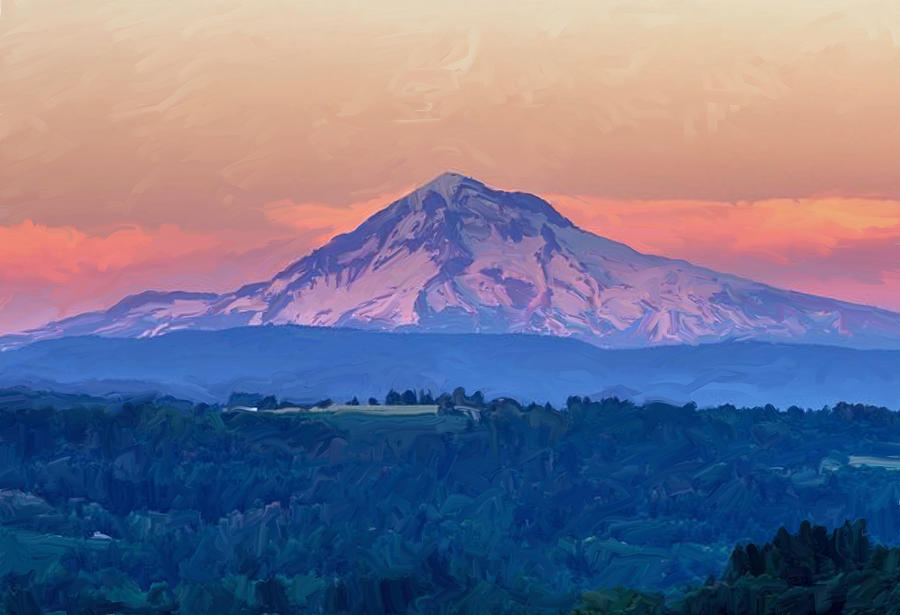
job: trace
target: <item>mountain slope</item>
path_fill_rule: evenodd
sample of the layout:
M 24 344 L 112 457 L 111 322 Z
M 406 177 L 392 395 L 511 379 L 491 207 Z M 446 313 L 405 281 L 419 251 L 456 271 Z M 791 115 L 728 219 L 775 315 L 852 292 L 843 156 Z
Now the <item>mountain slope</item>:
M 6 345 L 69 335 L 93 334 L 134 337 L 154 336 L 180 329 L 219 329 L 242 325 L 295 324 L 376 329 L 454 332 L 530 333 L 577 338 L 606 348 L 745 340 L 836 344 L 857 347 L 900 347 L 900 314 L 784 290 L 666 258 L 642 254 L 626 246 L 579 229 L 539 198 L 525 193 L 497 191 L 465 176 L 447 173 L 372 216 L 351 233 L 340 235 L 270 279 L 226 294 L 149 292 L 129 297 L 107 311 L 78 316 L 29 332 Z

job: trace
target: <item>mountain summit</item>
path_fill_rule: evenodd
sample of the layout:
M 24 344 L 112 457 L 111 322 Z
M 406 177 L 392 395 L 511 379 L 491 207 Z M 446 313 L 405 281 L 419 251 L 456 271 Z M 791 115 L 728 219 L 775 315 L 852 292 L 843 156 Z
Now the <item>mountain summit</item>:
M 900 314 L 780 289 L 667 258 L 642 254 L 626 246 L 579 229 L 542 199 L 527 193 L 495 190 L 474 179 L 447 172 L 370 217 L 354 231 L 338 236 L 267 281 L 245 286 L 232 293 L 147 292 L 129 297 L 106 311 L 85 314 L 54 323 L 7 341 L 7 346 L 46 338 L 84 334 L 136 337 L 154 336 L 181 329 L 220 329 L 243 325 L 294 324 L 391 330 L 528 333 L 578 338 L 600 346 L 627 347 L 667 344 L 695 344 L 736 339 L 831 344 L 860 347 L 900 347 Z

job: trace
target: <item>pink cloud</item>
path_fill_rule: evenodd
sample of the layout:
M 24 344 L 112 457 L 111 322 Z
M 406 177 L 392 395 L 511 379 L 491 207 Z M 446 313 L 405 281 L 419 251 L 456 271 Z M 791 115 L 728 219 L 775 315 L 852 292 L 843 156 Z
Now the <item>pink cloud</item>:
M 50 227 L 27 220 L 19 224 L 6 227 L 0 226 L 0 279 L 8 280 L 27 279 L 63 284 L 89 272 L 114 272 L 139 263 L 156 262 L 172 262 L 219 245 L 221 240 L 211 235 L 186 232 L 173 225 L 164 225 L 155 230 L 150 231 L 134 226 L 120 228 L 105 235 L 89 235 L 73 227 Z

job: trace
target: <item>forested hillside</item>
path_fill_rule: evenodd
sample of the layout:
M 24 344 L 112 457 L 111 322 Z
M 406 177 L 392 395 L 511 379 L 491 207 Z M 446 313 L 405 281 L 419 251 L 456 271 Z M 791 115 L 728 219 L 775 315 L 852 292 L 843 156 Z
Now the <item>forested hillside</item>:
M 690 590 L 684 596 L 669 600 L 668 606 L 662 594 L 642 592 L 621 587 L 586 593 L 574 615 L 741 615 L 753 613 L 760 615 L 895 615 L 900 612 L 900 549 L 871 544 L 866 534 L 866 523 L 860 520 L 852 524 L 848 522 L 831 532 L 824 527 L 803 522 L 795 535 L 780 527 L 772 541 L 762 545 L 750 544 L 737 546 L 733 551 L 726 570 L 718 581 L 711 580 L 703 587 Z
M 887 409 L 843 404 L 818 411 L 680 407 L 570 398 L 566 407 L 524 406 L 507 399 L 488 401 L 460 390 L 436 397 L 440 412 L 415 416 L 375 416 L 350 412 L 232 412 L 164 397 L 108 399 L 7 390 L 0 394 L 0 593 L 8 612 L 125 613 L 319 613 L 560 613 L 576 608 L 583 592 L 622 585 L 676 597 L 722 572 L 736 543 L 763 542 L 783 526 L 795 532 L 804 520 L 833 528 L 865 517 L 873 539 L 892 544 L 900 534 L 900 462 L 900 417 Z M 748 550 L 750 571 L 758 567 Z

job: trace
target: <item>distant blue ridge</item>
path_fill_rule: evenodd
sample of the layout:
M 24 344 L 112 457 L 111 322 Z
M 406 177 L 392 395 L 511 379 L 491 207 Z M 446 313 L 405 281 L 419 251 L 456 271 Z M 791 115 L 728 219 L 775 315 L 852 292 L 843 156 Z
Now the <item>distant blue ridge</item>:
M 429 389 L 436 393 L 462 386 L 471 391 L 480 390 L 490 397 L 507 396 L 526 401 L 561 403 L 570 395 L 613 396 L 641 401 L 693 402 L 703 407 L 729 403 L 735 405 L 817 408 L 843 401 L 900 408 L 900 350 L 858 350 L 828 346 L 744 342 L 618 350 L 603 349 L 576 340 L 533 335 L 381 332 L 336 328 L 288 326 L 262 326 L 210 331 L 180 331 L 152 338 L 71 337 L 44 341 L 0 353 L 0 386 L 25 386 L 93 394 L 158 391 L 199 401 L 222 402 L 234 391 L 258 392 L 299 401 L 381 397 L 390 389 Z

